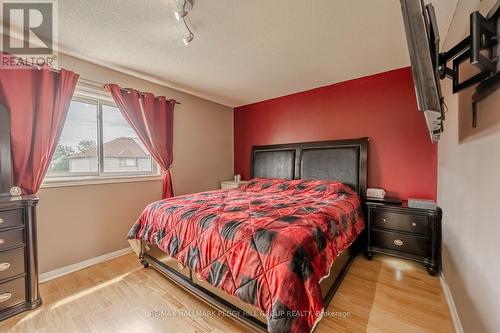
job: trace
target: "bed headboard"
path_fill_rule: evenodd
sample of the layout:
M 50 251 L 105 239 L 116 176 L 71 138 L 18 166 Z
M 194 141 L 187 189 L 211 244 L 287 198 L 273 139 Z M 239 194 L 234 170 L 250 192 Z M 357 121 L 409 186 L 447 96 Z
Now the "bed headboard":
M 367 158 L 368 138 L 328 141 L 284 144 L 260 146 L 253 146 L 251 161 L 251 176 L 261 178 L 306 179 L 336 180 L 348 185 L 364 199 L 366 195 L 367 181 Z

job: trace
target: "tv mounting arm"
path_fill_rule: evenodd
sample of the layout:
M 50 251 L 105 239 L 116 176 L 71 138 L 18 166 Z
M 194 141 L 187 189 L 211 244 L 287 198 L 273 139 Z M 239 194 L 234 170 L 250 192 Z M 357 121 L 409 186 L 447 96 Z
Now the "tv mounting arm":
M 486 17 L 486 18 L 477 11 L 473 12 L 470 16 L 470 35 L 446 52 L 439 54 L 439 64 L 438 68 L 440 79 L 451 78 L 453 82 L 453 94 L 478 83 L 476 90 L 472 97 L 473 123 L 473 128 L 477 127 L 477 103 L 491 95 L 496 90 L 500 87 L 499 57 L 500 50 L 499 43 L 498 26 L 500 14 L 500 3 L 499 1 Z M 463 81 L 460 81 L 459 66 L 468 59 L 470 59 L 470 63 L 479 69 L 479 73 Z M 452 69 L 447 66 L 449 61 L 452 61 Z M 487 58 L 481 51 L 486 51 L 489 55 Z

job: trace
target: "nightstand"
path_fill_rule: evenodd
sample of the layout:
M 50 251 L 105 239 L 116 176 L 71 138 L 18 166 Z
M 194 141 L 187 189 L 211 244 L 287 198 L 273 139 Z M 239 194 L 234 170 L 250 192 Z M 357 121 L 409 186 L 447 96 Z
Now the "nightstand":
M 247 181 L 236 181 L 233 180 L 229 181 L 225 181 L 221 182 L 221 189 L 223 190 L 239 188 L 240 187 L 247 183 Z
M 409 208 L 405 202 L 398 205 L 381 202 L 371 202 L 366 202 L 367 214 L 367 241 L 366 256 L 370 260 L 375 253 L 380 253 L 408 259 L 420 262 L 424 264 L 429 274 L 434 276 L 441 268 L 441 219 L 442 213 L 440 208 L 432 210 Z

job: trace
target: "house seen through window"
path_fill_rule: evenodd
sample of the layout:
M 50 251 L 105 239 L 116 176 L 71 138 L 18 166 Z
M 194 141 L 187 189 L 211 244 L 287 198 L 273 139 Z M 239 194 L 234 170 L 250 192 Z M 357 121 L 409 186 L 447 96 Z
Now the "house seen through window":
M 65 179 L 69 177 L 115 177 L 137 175 L 157 175 L 157 167 L 148 151 L 133 129 L 128 123 L 117 107 L 108 102 L 104 103 L 98 100 L 86 99 L 75 99 L 71 103 L 63 130 L 46 176 L 46 180 Z

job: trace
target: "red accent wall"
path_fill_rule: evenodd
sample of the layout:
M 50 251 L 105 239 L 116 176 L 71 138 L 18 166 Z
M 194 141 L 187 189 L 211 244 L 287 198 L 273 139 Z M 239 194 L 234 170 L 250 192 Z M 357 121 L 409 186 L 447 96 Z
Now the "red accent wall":
M 368 164 L 368 187 L 383 187 L 391 194 L 405 199 L 409 197 L 436 199 L 437 177 L 437 145 L 431 144 L 423 115 L 417 110 L 415 93 L 410 68 L 408 67 L 348 81 L 236 108 L 234 114 L 234 161 L 235 173 L 242 174 L 243 179 L 248 179 L 252 145 L 258 145 L 370 137 Z

